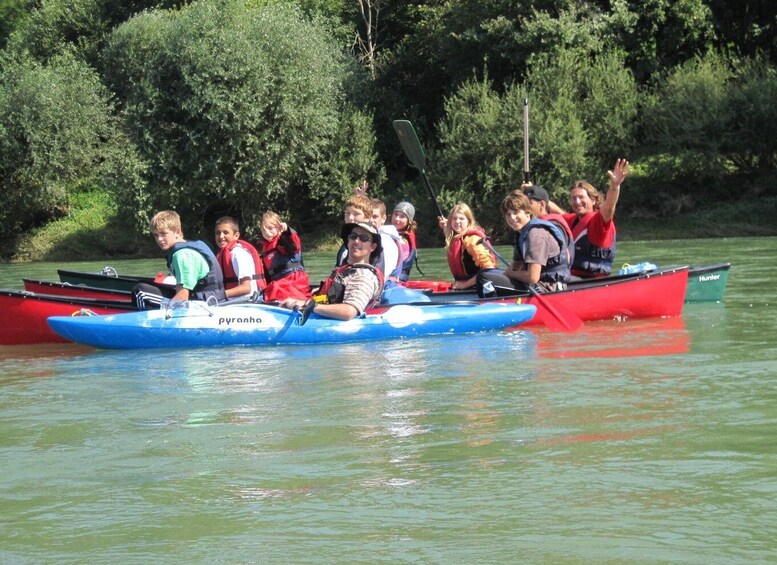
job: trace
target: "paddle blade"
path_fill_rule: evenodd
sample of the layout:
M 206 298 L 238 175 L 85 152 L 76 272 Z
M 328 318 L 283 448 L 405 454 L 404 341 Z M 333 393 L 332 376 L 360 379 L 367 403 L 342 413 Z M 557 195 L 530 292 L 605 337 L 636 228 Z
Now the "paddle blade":
M 305 304 L 299 319 L 299 326 L 303 326 L 307 321 L 314 309 L 316 305 L 315 299 L 311 298 Z
M 398 136 L 404 152 L 411 163 L 415 167 L 423 174 L 425 174 L 425 154 L 415 131 L 410 121 L 404 120 L 394 120 L 393 126 Z
M 531 290 L 534 299 L 532 302 L 542 314 L 542 319 L 547 328 L 556 332 L 576 332 L 582 327 L 583 321 L 578 315 L 562 306 L 551 304 L 548 299 L 532 289 Z

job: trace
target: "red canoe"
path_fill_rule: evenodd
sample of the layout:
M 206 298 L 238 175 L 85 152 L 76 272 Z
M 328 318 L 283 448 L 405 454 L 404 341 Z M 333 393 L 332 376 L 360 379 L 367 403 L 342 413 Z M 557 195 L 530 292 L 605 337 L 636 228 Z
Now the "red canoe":
M 688 267 L 672 267 L 632 276 L 613 279 L 594 279 L 576 284 L 567 290 L 542 294 L 543 300 L 557 310 L 573 313 L 583 321 L 619 320 L 680 316 L 682 312 L 688 279 Z M 479 300 L 474 292 L 464 291 L 429 293 L 432 302 L 445 302 L 463 300 Z M 537 305 L 537 299 L 525 293 L 517 296 L 492 298 L 487 300 L 512 301 Z M 550 315 L 548 309 L 539 307 L 534 318 L 521 326 L 546 325 L 545 316 Z
M 0 290 L 0 309 L 3 313 L 4 322 L 0 326 L 0 345 L 13 345 L 51 343 L 62 343 L 67 341 L 54 333 L 48 326 L 47 318 L 56 315 L 68 316 L 86 310 L 96 314 L 108 314 L 136 310 L 131 303 L 104 301 L 85 298 L 81 299 L 28 293 L 24 291 Z
M 698 302 L 721 301 L 726 285 L 728 273 L 731 263 L 718 263 L 708 265 L 692 266 L 688 267 L 688 283 L 684 300 L 688 302 Z M 417 280 L 415 281 L 407 281 L 402 285 L 415 290 L 428 290 L 435 293 L 451 291 L 451 282 L 439 280 Z M 606 278 L 607 281 L 615 281 L 626 278 L 632 278 L 641 273 L 634 273 L 621 275 L 612 275 Z M 589 282 L 584 280 L 570 283 L 570 288 Z M 605 279 L 595 279 L 601 281 Z

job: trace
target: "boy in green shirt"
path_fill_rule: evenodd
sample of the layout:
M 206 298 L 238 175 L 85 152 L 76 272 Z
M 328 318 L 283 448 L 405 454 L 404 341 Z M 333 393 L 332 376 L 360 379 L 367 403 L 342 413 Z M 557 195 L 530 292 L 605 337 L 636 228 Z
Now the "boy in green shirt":
M 136 306 L 141 310 L 159 308 L 163 300 L 178 301 L 194 300 L 222 302 L 226 299 L 222 271 L 211 249 L 202 241 L 188 241 L 184 239 L 179 215 L 175 211 L 167 210 L 155 214 L 150 223 L 150 229 L 160 249 L 167 252 L 167 265 L 176 281 L 175 289 L 164 289 L 141 282 L 133 288 L 133 298 Z

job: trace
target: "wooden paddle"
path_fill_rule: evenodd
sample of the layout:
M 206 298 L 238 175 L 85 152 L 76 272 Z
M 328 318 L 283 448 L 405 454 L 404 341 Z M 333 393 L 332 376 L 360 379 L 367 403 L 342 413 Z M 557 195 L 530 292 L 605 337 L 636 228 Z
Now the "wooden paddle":
M 532 295 L 536 302 L 537 307 L 545 310 L 549 315 L 543 316 L 543 320 L 548 328 L 553 331 L 575 332 L 581 328 L 583 324 L 582 319 L 573 312 L 563 307 L 555 306 L 548 301 L 546 297 L 536 291 L 531 285 L 527 285 L 529 293 Z M 503 256 L 497 252 L 485 237 L 479 241 L 500 260 L 503 264 L 509 268 L 510 266 Z

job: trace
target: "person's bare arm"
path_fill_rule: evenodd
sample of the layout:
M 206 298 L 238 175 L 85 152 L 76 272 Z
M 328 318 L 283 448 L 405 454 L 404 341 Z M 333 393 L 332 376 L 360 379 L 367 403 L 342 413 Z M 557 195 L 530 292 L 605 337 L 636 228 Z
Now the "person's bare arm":
M 176 292 L 170 301 L 185 301 L 189 300 L 190 296 L 190 291 L 179 284 L 180 285 L 176 285 Z
M 551 201 L 549 201 L 547 205 L 547 208 L 549 213 L 558 214 L 564 214 L 565 212 L 564 210 L 555 203 Z
M 512 268 L 505 271 L 505 275 L 512 279 L 519 281 L 526 284 L 536 284 L 540 278 L 542 267 L 540 264 L 535 263 L 521 264 L 521 268 L 515 268 L 517 262 L 513 262 Z
M 339 303 L 335 304 L 317 304 L 312 311 L 323 317 L 341 320 L 349 320 L 355 318 L 359 313 L 356 307 L 345 303 Z
M 250 294 L 252 289 L 251 288 L 251 277 L 246 277 L 241 279 L 238 285 L 225 291 L 227 298 L 231 298 Z
M 609 189 L 605 197 L 605 201 L 600 208 L 599 211 L 605 223 L 610 221 L 614 216 L 617 203 L 619 198 L 621 185 L 631 173 L 628 160 L 618 158 L 613 169 L 607 172 L 610 179 Z
M 356 307 L 349 304 L 342 303 L 334 304 L 320 304 L 316 303 L 313 308 L 312 312 L 324 317 L 341 320 L 349 320 L 355 318 L 359 313 Z M 282 302 L 281 306 L 285 308 L 303 310 L 308 301 L 290 298 Z

